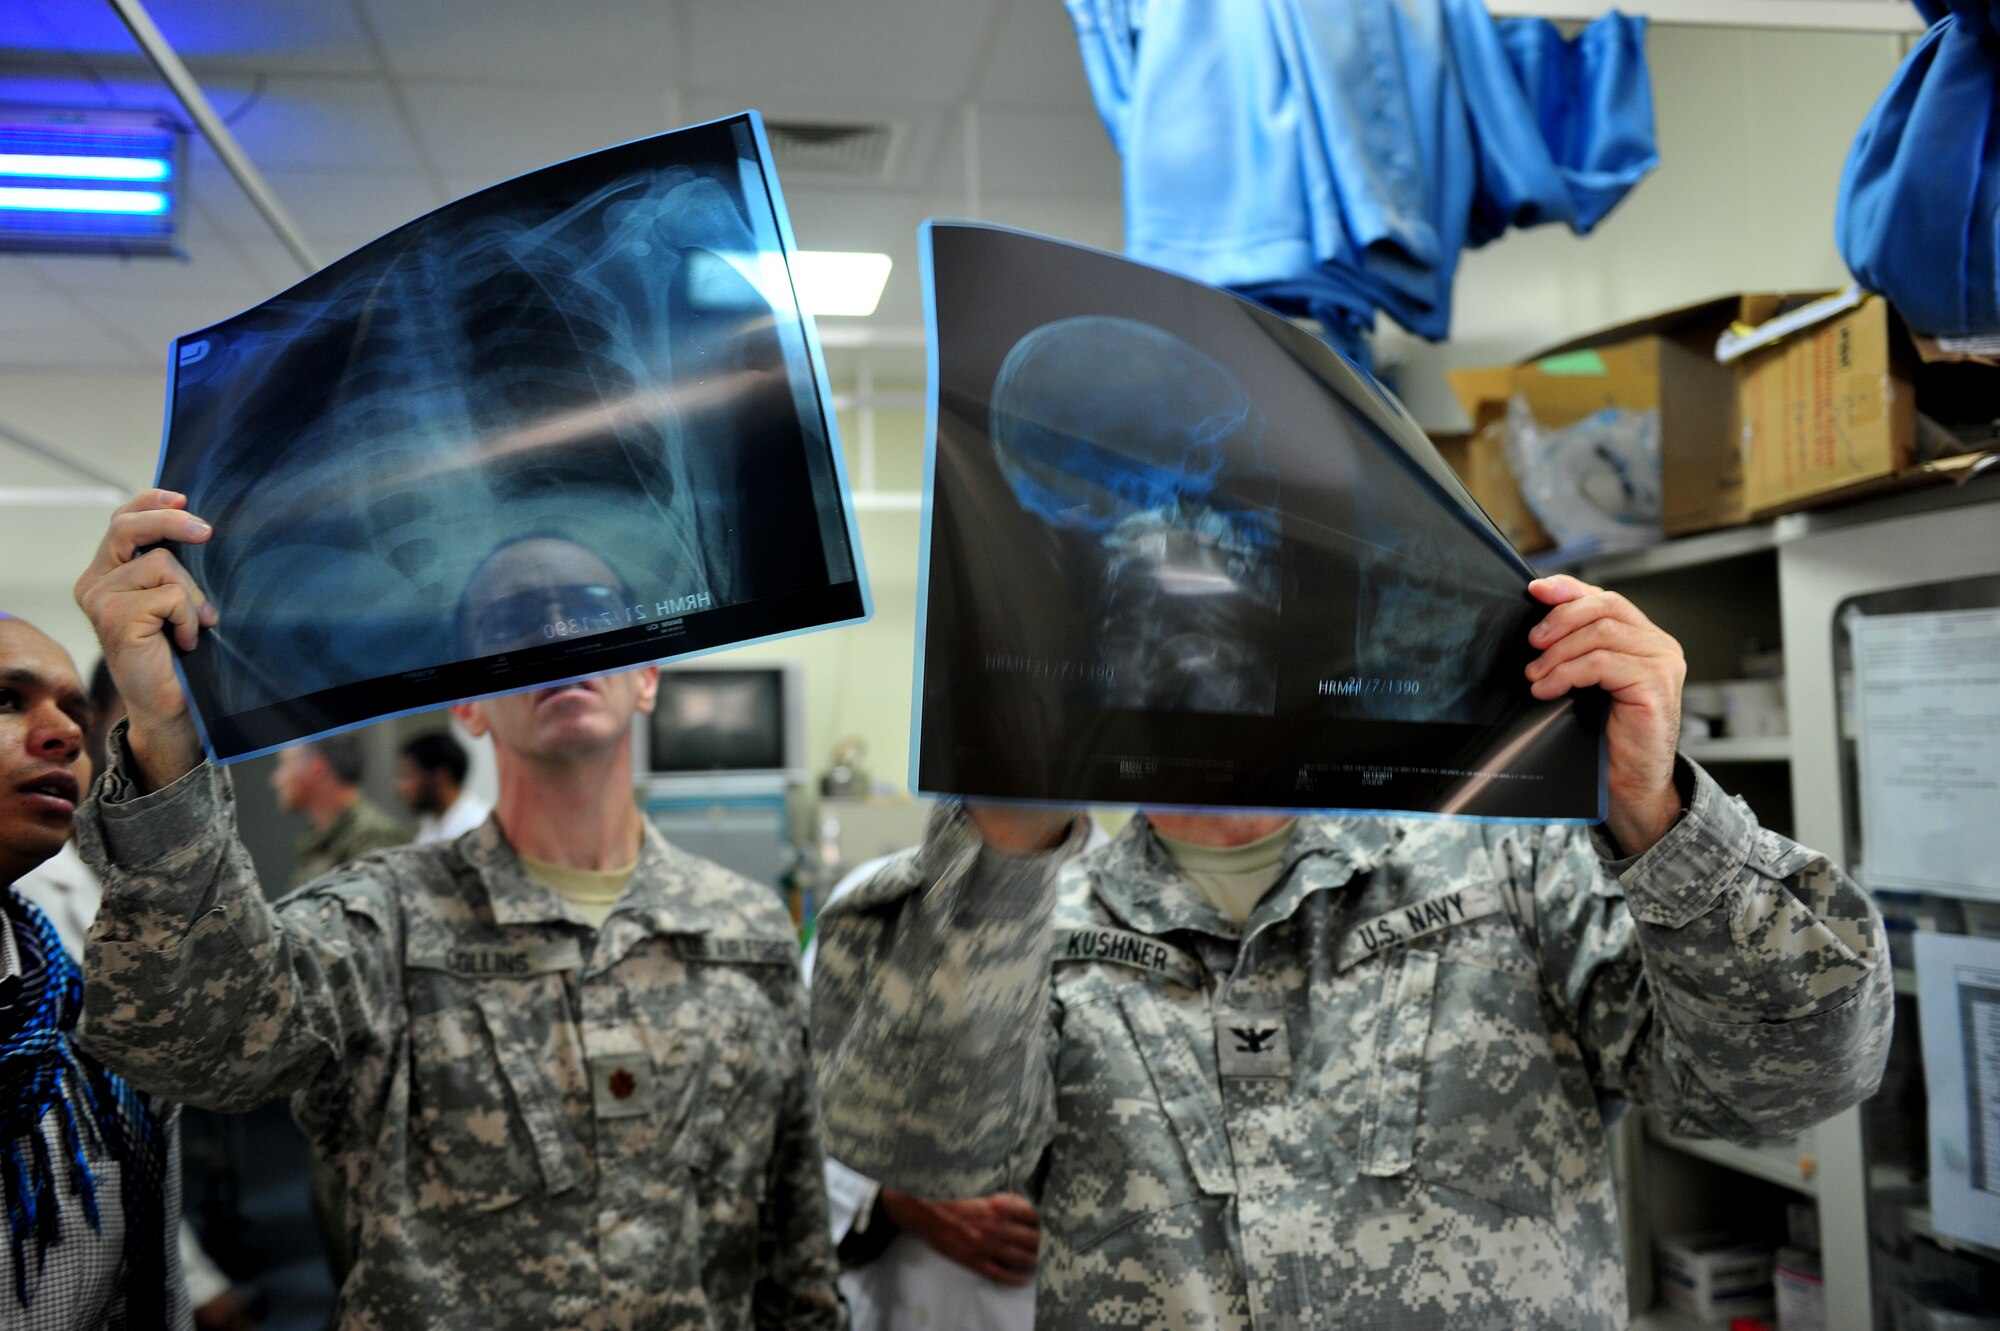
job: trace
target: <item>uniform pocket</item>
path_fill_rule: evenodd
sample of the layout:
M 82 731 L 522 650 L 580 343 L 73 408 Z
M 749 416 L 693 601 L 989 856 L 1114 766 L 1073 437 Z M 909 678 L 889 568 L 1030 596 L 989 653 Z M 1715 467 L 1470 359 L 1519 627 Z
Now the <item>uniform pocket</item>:
M 1361 1132 L 1361 1173 L 1377 1177 L 1392 1177 L 1411 1168 L 1420 1106 L 1426 1044 L 1430 1030 L 1438 959 L 1436 952 L 1408 947 L 1398 954 L 1392 973 L 1386 978 L 1376 1026 Z
M 1510 1213 L 1541 1218 L 1552 1216 L 1561 1171 L 1604 1150 L 1593 1101 L 1582 1111 L 1567 1087 L 1536 982 L 1529 975 L 1444 959 L 1436 967 L 1429 986 L 1429 1028 L 1422 1045 L 1420 1106 L 1411 1156 L 1413 1172 L 1425 1180 L 1487 1201 Z
M 446 1208 L 491 1211 L 510 1206 L 528 1196 L 565 1190 L 581 1180 L 584 1169 L 581 1149 L 566 1127 L 562 1102 L 548 1070 L 538 1063 L 535 1050 L 510 1028 L 520 1008 L 483 984 L 465 1001 L 411 1018 L 412 1121 L 421 1149 L 425 1191 Z

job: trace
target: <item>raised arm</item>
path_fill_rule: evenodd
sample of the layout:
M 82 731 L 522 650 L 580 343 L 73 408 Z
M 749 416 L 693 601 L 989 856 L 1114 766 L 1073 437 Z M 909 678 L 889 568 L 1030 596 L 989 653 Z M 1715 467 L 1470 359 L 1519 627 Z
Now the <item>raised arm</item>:
M 1827 858 L 1759 826 L 1751 812 L 1690 763 L 1691 807 L 1676 827 L 1642 856 L 1611 860 L 1614 849 L 1583 834 L 1552 830 L 1541 839 L 1530 866 L 1546 983 L 1570 1019 L 1596 1084 L 1658 1105 L 1678 1132 L 1743 1139 L 1786 1134 L 1829 1116 L 1871 1095 L 1882 1076 L 1894 1016 L 1890 964 L 1879 914 L 1865 892 Z
M 1081 841 L 1084 825 L 1071 813 L 976 811 L 945 803 L 932 813 L 923 844 L 829 906 L 818 927 L 818 954 L 813 977 L 813 1044 L 830 1154 L 891 1188 L 921 1197 L 952 1198 L 1025 1191 L 1053 1128 L 1053 1087 L 1049 1056 L 1049 947 L 1058 868 Z
M 176 493 L 150 490 L 119 510 L 75 594 L 93 623 L 130 718 L 112 733 L 110 766 L 75 820 L 79 850 L 104 881 L 104 899 L 86 949 L 86 1009 L 81 1029 L 86 1047 L 146 1090 L 202 1106 L 240 1110 L 303 1087 L 357 1041 L 394 1039 L 401 992 L 391 898 L 379 878 L 334 874 L 276 908 L 268 902 L 236 830 L 233 794 L 227 776 L 203 762 L 199 741 L 174 668 L 173 649 L 199 650 L 200 632 L 219 618 L 170 547 L 206 541 L 211 532 Z
M 1606 730 L 1610 815 L 1598 833 L 1550 832 L 1537 839 L 1526 872 L 1535 904 L 1545 983 L 1566 1012 L 1598 1084 L 1658 1104 L 1680 1130 L 1742 1138 L 1790 1131 L 1829 1116 L 1873 1092 L 1886 1058 L 1894 1002 L 1880 917 L 1864 891 L 1823 856 L 1760 827 L 1746 806 L 1725 796 L 1706 774 L 1676 755 L 1685 664 L 1679 645 L 1623 597 L 1563 576 L 1531 583 L 1530 592 L 1551 610 L 1529 637 L 1543 654 L 1526 669 L 1535 695 L 1548 700 L 1577 687 L 1600 686 L 1612 699 Z

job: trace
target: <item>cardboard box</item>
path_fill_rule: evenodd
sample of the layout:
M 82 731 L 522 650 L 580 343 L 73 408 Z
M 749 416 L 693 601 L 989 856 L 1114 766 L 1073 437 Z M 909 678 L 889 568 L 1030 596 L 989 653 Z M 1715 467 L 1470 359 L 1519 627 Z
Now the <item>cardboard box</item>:
M 1774 1293 L 1778 1331 L 1826 1331 L 1826 1317 L 1823 1275 L 1817 1253 L 1791 1248 L 1780 1248 L 1774 1262 Z
M 1741 424 L 1747 504 L 1752 513 L 1763 516 L 1809 506 L 1811 502 L 1907 470 L 1916 463 L 1916 396 L 1911 371 L 1914 354 L 1885 300 L 1871 296 L 1856 307 L 1820 321 L 1742 359 L 1738 365 L 1738 413 Z
M 1706 1321 L 1726 1321 L 1731 1318 L 1769 1316 L 1774 1310 L 1773 1249 L 1739 1242 L 1724 1234 L 1705 1233 L 1664 1236 L 1657 1241 L 1657 1275 L 1663 1301 Z
M 1606 408 L 1659 412 L 1662 459 L 1662 528 L 1675 535 L 1742 523 L 1750 518 L 1737 409 L 1736 371 L 1713 358 L 1718 337 L 1735 322 L 1761 323 L 1794 298 L 1777 292 L 1724 296 L 1610 327 L 1554 347 L 1514 366 L 1450 372 L 1453 387 L 1476 423 L 1481 405 L 1495 394 L 1523 396 L 1539 425 L 1560 429 Z
M 1521 554 L 1531 554 L 1553 548 L 1554 542 L 1527 505 L 1506 456 L 1500 429 L 1500 412 L 1495 412 L 1471 434 L 1431 435 L 1434 445 L 1498 529 Z

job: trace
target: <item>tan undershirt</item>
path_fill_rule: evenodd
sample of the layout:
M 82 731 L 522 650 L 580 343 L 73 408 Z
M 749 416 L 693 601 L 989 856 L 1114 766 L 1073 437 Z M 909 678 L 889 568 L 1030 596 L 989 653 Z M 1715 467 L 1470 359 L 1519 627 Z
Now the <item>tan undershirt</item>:
M 576 868 L 521 856 L 522 866 L 530 878 L 560 896 L 595 928 L 601 929 L 635 871 L 638 861 L 619 869 L 604 871 Z
M 1280 875 L 1294 824 L 1289 823 L 1258 841 L 1235 847 L 1219 848 L 1198 845 L 1159 834 L 1159 838 L 1184 878 L 1201 896 L 1241 926 Z

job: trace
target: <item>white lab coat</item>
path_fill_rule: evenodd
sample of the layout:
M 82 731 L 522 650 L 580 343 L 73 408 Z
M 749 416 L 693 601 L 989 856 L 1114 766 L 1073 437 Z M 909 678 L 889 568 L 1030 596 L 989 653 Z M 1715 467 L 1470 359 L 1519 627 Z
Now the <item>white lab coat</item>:
M 458 798 L 440 815 L 426 814 L 419 817 L 414 845 L 421 845 L 444 840 L 453 840 L 483 824 L 491 812 L 491 804 L 467 791 L 462 791 Z

